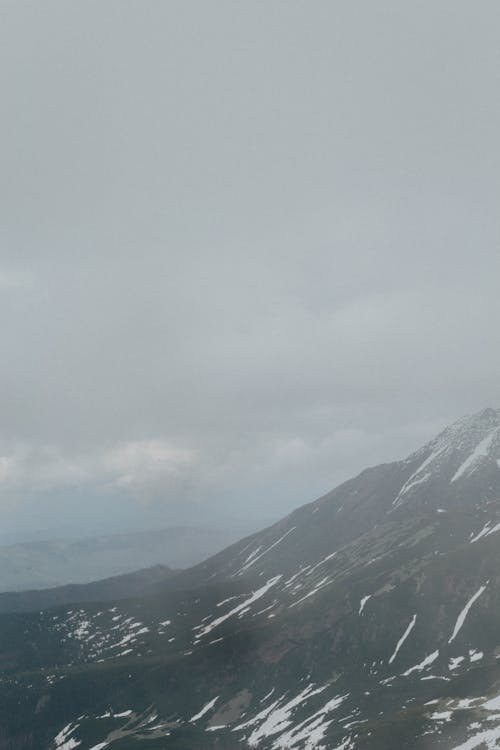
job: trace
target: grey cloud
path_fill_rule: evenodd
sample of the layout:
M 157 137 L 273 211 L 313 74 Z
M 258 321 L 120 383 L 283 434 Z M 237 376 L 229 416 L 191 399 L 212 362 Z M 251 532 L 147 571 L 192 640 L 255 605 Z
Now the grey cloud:
M 113 525 L 121 502 L 165 508 L 162 518 L 176 520 L 196 506 L 224 515 L 279 513 L 313 497 L 369 463 L 401 457 L 461 413 L 500 403 L 498 203 L 499 188 L 498 5 L 493 2 L 400 3 L 260 2 L 240 4 L 218 0 L 214 3 L 62 2 L 7 4 L 2 8 L 0 76 L 3 90 L 0 267 L 2 450 L 4 473 L 16 457 L 16 486 L 0 484 L 0 512 L 23 528 L 34 502 L 55 518 L 62 510 L 50 493 L 64 493 L 68 519 L 84 491 L 104 524 Z M 174 473 L 156 471 L 146 459 L 128 489 L 105 460 L 122 446 L 157 444 L 194 456 Z

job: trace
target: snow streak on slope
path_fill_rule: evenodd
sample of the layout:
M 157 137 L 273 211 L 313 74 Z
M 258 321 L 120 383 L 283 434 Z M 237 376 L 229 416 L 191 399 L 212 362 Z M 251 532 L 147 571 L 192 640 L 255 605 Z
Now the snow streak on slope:
M 387 663 L 392 664 L 395 659 L 397 655 L 399 650 L 410 633 L 414 626 L 416 621 L 417 616 L 418 615 L 414 614 L 412 619 L 401 637 L 398 642 L 393 653 Z
M 69 723 L 58 733 L 54 739 L 55 747 L 59 750 L 72 750 L 80 745 L 82 741 L 70 737 L 78 728 L 78 723 Z
M 296 724 L 294 718 L 295 711 L 307 704 L 310 699 L 326 690 L 328 685 L 316 688 L 312 682 L 297 695 L 287 700 L 282 696 L 254 717 L 233 728 L 232 732 L 238 732 L 247 728 L 254 727 L 247 741 L 250 747 L 257 747 L 264 743 L 267 738 L 276 737 L 272 745 L 272 750 L 290 750 L 299 746 L 304 750 L 312 750 L 320 747 L 319 743 L 323 738 L 331 722 L 325 717 L 339 707 L 349 695 L 335 695 L 321 707 Z
M 371 597 L 373 595 L 367 595 L 361 599 L 359 609 L 358 614 L 361 615 L 364 609 L 366 604 Z
M 335 697 L 329 701 L 321 708 L 295 727 L 280 736 L 273 746 L 273 750 L 291 750 L 299 745 L 299 743 L 304 742 L 303 750 L 315 750 L 320 748 L 319 742 L 323 739 L 328 728 L 332 720 L 325 721 L 327 715 L 339 707 L 348 696 L 344 695 Z
M 450 482 L 454 482 L 461 477 L 471 472 L 475 467 L 480 459 L 488 456 L 493 443 L 499 432 L 499 428 L 497 427 L 478 444 L 474 450 L 461 465 L 455 473 Z
M 497 728 L 483 730 L 459 745 L 455 746 L 452 750 L 474 750 L 483 747 L 488 749 L 486 750 L 492 750 L 498 747 L 497 741 L 500 740 L 500 727 L 495 727 Z
M 487 522 L 480 531 L 474 536 L 470 540 L 470 544 L 480 540 L 481 538 L 489 536 L 500 531 L 500 522 L 491 527 L 491 522 Z
M 258 550 L 250 554 L 246 562 L 238 572 L 238 575 L 241 575 L 271 550 L 284 540 L 290 533 L 296 529 L 295 526 L 290 529 L 277 540 L 262 552 L 257 555 L 256 553 Z
M 256 729 L 251 734 L 248 741 L 251 747 L 256 747 L 262 738 L 278 734 L 286 729 L 291 723 L 291 716 L 295 708 L 309 698 L 323 691 L 324 687 L 313 689 L 315 685 L 311 684 L 302 691 L 296 696 L 283 705 L 279 707 L 279 701 L 274 704 L 274 708 L 266 717 L 265 721 Z
M 466 617 L 470 609 L 478 598 L 483 593 L 488 583 L 487 581 L 486 584 L 482 585 L 479 589 L 471 598 L 463 609 L 460 613 L 458 617 L 452 634 L 448 641 L 449 645 L 453 641 L 459 632 L 462 627 Z
M 480 531 L 471 538 L 470 541 L 471 544 L 479 540 L 488 534 L 490 530 L 490 522 L 487 522 Z
M 395 506 L 399 505 L 404 495 L 405 495 L 414 487 L 428 480 L 432 476 L 431 472 L 422 473 L 425 468 L 432 463 L 445 451 L 447 446 L 442 446 L 431 453 L 411 476 L 403 486 L 393 503 Z
M 312 575 L 315 571 L 316 569 L 332 559 L 338 554 L 339 550 L 335 550 L 335 551 L 329 554 L 322 559 L 312 567 L 310 569 L 306 574 L 308 576 Z
M 194 630 L 200 630 L 196 637 L 195 642 L 200 639 L 229 618 L 250 606 L 256 601 L 266 594 L 268 590 L 278 582 L 282 578 L 281 574 L 272 578 L 263 586 L 253 593 L 250 597 L 227 613 L 207 624 L 195 626 Z
M 290 609 L 298 605 L 310 597 L 315 595 L 319 591 L 329 584 L 330 584 L 332 580 L 329 576 L 326 576 L 318 582 L 315 585 L 311 590 L 299 599 L 290 605 Z
M 424 660 L 416 665 L 410 668 L 403 673 L 403 676 L 408 676 L 416 671 L 421 671 L 431 664 L 437 659 L 439 655 L 439 651 L 437 650 L 432 653 L 424 658 Z
M 213 708 L 219 697 L 220 696 L 216 696 L 215 698 L 203 706 L 199 712 L 189 719 L 190 722 L 194 722 L 198 720 L 204 716 L 209 710 Z

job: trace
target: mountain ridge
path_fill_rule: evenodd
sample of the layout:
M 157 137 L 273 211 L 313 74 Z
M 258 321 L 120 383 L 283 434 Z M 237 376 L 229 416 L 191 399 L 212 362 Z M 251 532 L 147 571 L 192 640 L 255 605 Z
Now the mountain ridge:
M 129 598 L 135 595 L 143 595 L 150 590 L 154 590 L 162 582 L 177 573 L 164 565 L 158 565 L 140 570 L 87 583 L 67 584 L 59 587 L 20 591 L 0 592 L 0 613 L 24 612 L 37 611 L 58 606 L 87 602 L 101 602 Z

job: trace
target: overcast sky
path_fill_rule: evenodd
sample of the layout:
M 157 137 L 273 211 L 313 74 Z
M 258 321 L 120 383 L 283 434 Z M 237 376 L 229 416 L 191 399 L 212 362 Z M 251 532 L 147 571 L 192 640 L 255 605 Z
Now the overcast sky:
M 497 0 L 345 0 L 206 0 L 6 1 L 0 5 L 0 213 L 0 526 L 5 539 L 162 525 L 187 521 L 266 522 L 317 496 L 368 465 L 404 457 L 461 414 L 500 404 L 500 6 Z

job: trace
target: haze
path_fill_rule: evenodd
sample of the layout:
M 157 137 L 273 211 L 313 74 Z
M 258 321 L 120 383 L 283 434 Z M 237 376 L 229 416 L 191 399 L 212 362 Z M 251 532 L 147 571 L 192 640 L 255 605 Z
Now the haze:
M 86 2 L 3 2 L 0 10 L 1 148 L 0 341 L 0 524 L 5 539 L 154 527 L 184 522 L 264 524 L 315 497 L 369 465 L 401 458 L 461 414 L 500 404 L 499 281 L 500 8 L 496 1 L 338 2 L 258 1 Z

